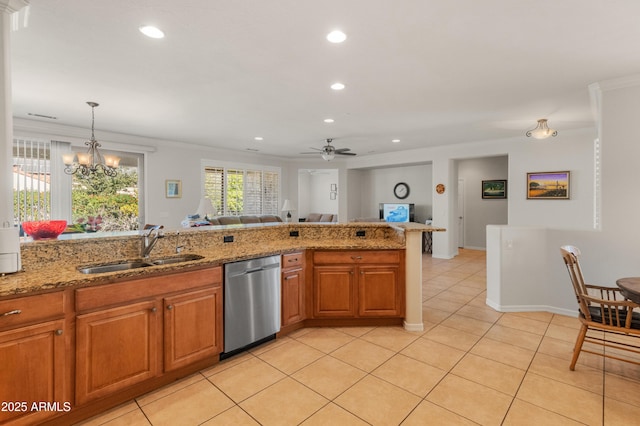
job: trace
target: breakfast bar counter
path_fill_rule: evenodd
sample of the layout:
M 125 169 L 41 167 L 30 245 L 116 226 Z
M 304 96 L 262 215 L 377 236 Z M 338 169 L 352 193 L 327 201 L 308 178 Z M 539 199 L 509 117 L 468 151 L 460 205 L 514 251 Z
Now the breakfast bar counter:
M 189 267 L 217 265 L 259 256 L 264 256 L 302 249 L 362 249 L 366 250 L 385 249 L 405 249 L 404 229 L 382 223 L 316 224 L 303 223 L 292 224 L 266 224 L 218 226 L 194 228 L 186 230 L 166 231 L 163 238 L 159 239 L 149 258 L 172 256 L 178 251 L 182 254 L 198 254 L 202 259 L 172 264 L 97 274 L 82 274 L 76 269 L 81 266 L 103 264 L 116 261 L 140 259 L 141 233 L 131 232 L 97 234 L 63 235 L 56 240 L 40 241 L 31 241 L 27 238 L 21 243 L 22 271 L 0 277 L 0 297 L 13 296 L 71 286 L 84 286 L 111 282 L 119 279 L 165 273 Z

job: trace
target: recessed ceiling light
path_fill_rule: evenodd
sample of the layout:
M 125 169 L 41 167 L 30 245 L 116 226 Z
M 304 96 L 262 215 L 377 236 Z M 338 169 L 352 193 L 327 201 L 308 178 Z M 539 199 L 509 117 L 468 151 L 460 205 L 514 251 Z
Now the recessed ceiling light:
M 334 30 L 327 35 L 327 40 L 332 43 L 341 43 L 345 41 L 347 37 L 346 34 L 341 31 L 337 30 Z
M 392 142 L 395 143 L 399 143 L 400 141 L 400 139 L 393 139 Z
M 337 82 L 331 85 L 331 89 L 338 91 L 338 90 L 342 90 L 346 87 L 345 86 L 343 83 Z
M 141 33 L 151 38 L 159 39 L 164 38 L 165 35 L 163 31 L 156 27 L 152 26 L 141 26 L 139 29 Z
M 323 120 L 325 121 L 323 122 L 328 123 L 333 123 L 334 121 L 334 119 L 330 118 L 328 118 Z
M 257 137 L 254 137 L 254 140 L 258 141 L 262 141 L 264 138 L 259 136 L 255 136 Z

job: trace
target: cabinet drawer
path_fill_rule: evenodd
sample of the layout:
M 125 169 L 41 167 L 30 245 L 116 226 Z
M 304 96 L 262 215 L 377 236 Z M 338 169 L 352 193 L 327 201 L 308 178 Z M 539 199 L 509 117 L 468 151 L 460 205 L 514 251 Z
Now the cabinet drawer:
M 379 250 L 367 251 L 362 250 L 358 251 L 315 251 L 313 257 L 314 264 L 354 264 L 369 263 L 378 264 L 382 263 L 389 264 L 398 264 L 400 261 L 400 252 L 396 250 Z
M 302 265 L 304 260 L 304 256 L 302 252 L 295 252 L 297 253 L 282 254 L 282 269 L 286 269 L 292 267 L 298 267 Z
M 64 303 L 65 293 L 61 291 L 53 293 L 49 293 L 19 298 L 0 301 L 0 329 L 5 329 L 45 320 L 58 318 L 64 316 Z

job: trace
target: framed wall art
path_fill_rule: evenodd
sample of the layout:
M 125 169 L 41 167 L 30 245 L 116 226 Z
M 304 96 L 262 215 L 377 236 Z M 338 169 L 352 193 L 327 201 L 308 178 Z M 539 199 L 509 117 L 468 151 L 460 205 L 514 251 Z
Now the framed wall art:
M 181 181 L 179 180 L 166 180 L 165 183 L 166 198 L 181 198 L 182 194 Z
M 482 180 L 482 199 L 507 199 L 507 180 Z
M 527 199 L 570 199 L 570 171 L 561 171 L 559 172 L 543 172 L 527 173 Z

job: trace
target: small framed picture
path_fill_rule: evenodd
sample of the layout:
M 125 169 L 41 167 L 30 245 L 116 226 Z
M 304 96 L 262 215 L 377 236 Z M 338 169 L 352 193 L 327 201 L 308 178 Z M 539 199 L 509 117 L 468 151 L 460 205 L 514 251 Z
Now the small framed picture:
M 482 199 L 507 199 L 507 180 L 482 180 Z
M 527 173 L 527 199 L 570 199 L 570 171 L 562 171 L 560 172 L 541 172 Z
M 333 183 L 334 184 L 330 184 L 330 191 L 335 192 L 337 192 L 337 184 Z
M 181 198 L 182 195 L 181 182 L 180 180 L 166 180 L 165 182 L 166 198 Z
M 330 200 L 336 200 L 337 194 L 337 193 L 332 191 L 331 193 L 330 191 Z

